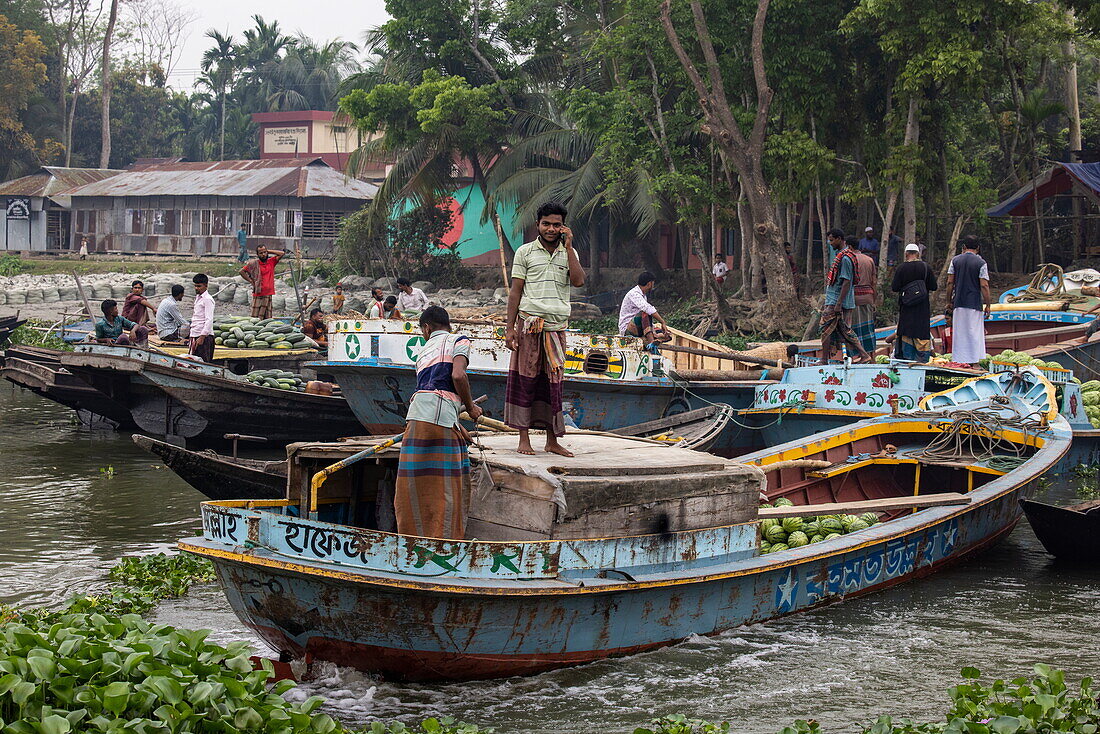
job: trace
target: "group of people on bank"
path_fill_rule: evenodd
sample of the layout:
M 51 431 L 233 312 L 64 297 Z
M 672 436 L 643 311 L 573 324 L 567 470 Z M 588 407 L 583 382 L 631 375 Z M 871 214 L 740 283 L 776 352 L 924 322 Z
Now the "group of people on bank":
M 824 304 L 821 315 L 822 354 L 828 359 L 842 346 L 858 361 L 869 361 L 876 351 L 875 318 L 877 263 L 870 253 L 860 247 L 861 241 L 835 228 L 828 233 L 828 242 L 835 254 L 825 280 Z M 960 241 L 963 251 L 952 258 L 948 268 L 947 284 L 949 308 L 946 313 L 947 326 L 950 330 L 952 359 L 957 363 L 976 365 L 985 355 L 985 320 L 991 308 L 988 265 L 980 255 L 981 241 L 971 234 Z M 894 268 L 890 291 L 898 295 L 898 327 L 890 338 L 893 357 L 927 363 L 932 354 L 930 293 L 938 289 L 937 279 L 930 265 L 923 260 L 923 250 L 921 244 L 911 243 L 904 247 L 904 260 Z

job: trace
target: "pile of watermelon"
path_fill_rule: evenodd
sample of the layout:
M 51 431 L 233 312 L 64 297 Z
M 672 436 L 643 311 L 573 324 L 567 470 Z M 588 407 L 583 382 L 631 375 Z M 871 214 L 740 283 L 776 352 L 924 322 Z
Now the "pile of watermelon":
M 306 392 L 306 382 L 301 376 L 290 371 L 274 369 L 254 370 L 245 375 L 245 379 L 251 383 L 260 386 L 298 392 Z
M 297 328 L 278 319 L 259 319 L 255 317 L 239 316 L 229 316 L 222 318 L 215 318 L 214 325 L 215 344 L 233 348 L 253 348 L 285 350 L 310 346 L 306 336 Z
M 759 546 L 761 554 L 776 552 L 836 538 L 842 535 L 865 529 L 879 522 L 879 516 L 873 512 L 868 512 L 861 515 L 826 515 L 810 517 L 766 518 L 760 521 L 760 537 Z M 780 497 L 774 504 L 763 504 L 762 507 L 773 507 L 793 506 L 793 502 Z
M 1062 370 L 1063 366 L 1055 362 L 1036 359 L 1025 353 L 1011 350 L 1003 350 L 1005 351 L 991 357 L 989 355 L 978 363 L 987 368 L 990 360 L 1004 363 L 1008 363 L 1023 366 L 1034 366 L 1038 368 L 1055 369 Z
M 1091 380 L 1081 384 L 1080 388 L 1085 412 L 1091 424 L 1094 428 L 1100 428 L 1100 381 L 1096 380 Z

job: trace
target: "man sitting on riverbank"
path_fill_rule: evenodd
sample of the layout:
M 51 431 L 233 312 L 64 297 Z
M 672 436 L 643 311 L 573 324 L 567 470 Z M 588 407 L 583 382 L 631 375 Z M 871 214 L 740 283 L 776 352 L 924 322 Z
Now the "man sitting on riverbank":
M 146 342 L 149 331 L 146 327 L 140 326 L 119 314 L 117 302 L 111 299 L 106 299 L 101 304 L 101 310 L 104 317 L 96 322 L 94 341 L 101 344 L 110 344 L 124 346 L 132 346 Z
M 161 301 L 156 311 L 156 323 L 158 333 L 162 341 L 180 341 L 184 339 L 187 333 L 189 326 L 188 322 L 183 318 L 179 305 L 183 298 L 184 286 L 176 284 L 171 287 L 171 295 Z
M 400 293 L 397 297 L 397 308 L 403 313 L 408 314 L 419 313 L 425 310 L 431 305 L 429 300 L 423 290 L 418 288 L 413 287 L 408 279 L 403 277 L 397 279 L 397 286 Z
M 655 284 L 655 278 L 650 272 L 644 272 L 639 275 L 636 286 L 625 295 L 621 305 L 618 325 L 619 335 L 642 336 L 647 347 L 659 342 L 666 342 L 671 339 L 666 322 L 655 307 L 647 299 Z M 654 320 L 659 324 L 659 329 L 654 326 Z

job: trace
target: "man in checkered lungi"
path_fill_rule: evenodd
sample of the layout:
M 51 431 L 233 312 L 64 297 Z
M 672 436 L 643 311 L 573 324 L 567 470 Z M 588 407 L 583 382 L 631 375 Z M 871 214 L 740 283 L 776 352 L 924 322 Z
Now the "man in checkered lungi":
M 269 250 L 264 244 L 256 247 L 256 257 L 243 266 L 239 272 L 242 277 L 252 285 L 252 307 L 251 316 L 263 319 L 272 318 L 272 297 L 275 293 L 275 268 L 286 252 L 278 250 Z
M 539 233 L 537 239 L 518 248 L 514 257 L 506 320 L 506 345 L 512 352 L 506 387 L 504 421 L 519 432 L 518 453 L 534 454 L 528 431 L 541 428 L 546 430 L 545 451 L 568 457 L 574 455 L 557 441 L 566 432 L 562 410 L 562 385 L 564 372 L 565 334 L 570 313 L 570 286 L 583 287 L 585 274 L 572 244 L 573 233 L 564 223 L 566 209 L 559 203 L 545 203 L 538 209 L 536 220 Z

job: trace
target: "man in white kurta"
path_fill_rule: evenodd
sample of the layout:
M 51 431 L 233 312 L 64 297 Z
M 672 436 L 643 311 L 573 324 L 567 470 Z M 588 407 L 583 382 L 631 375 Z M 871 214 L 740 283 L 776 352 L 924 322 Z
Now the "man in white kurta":
M 952 317 L 952 361 L 976 366 L 986 356 L 984 319 L 989 316 L 991 305 L 988 265 L 979 254 L 980 242 L 976 236 L 970 235 L 962 239 L 964 251 L 952 259 L 948 272 L 948 296 L 953 306 Z

